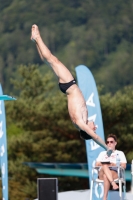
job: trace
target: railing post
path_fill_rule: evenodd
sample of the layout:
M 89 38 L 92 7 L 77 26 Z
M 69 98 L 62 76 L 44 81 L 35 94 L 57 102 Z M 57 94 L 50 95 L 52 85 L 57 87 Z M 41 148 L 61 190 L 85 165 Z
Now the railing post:
M 131 166 L 131 192 L 133 195 L 133 161 L 132 159 Z

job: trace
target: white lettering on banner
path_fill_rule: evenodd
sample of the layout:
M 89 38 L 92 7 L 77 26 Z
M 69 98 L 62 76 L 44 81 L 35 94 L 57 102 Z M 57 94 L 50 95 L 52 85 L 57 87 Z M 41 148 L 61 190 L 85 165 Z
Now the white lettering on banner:
M 5 172 L 5 163 L 3 163 L 2 166 L 1 173 L 2 171 L 2 175 L 4 178 Z
M 88 121 L 92 121 L 95 122 L 97 115 L 95 114 L 92 116 L 88 117 Z M 95 126 L 98 130 L 98 125 L 95 124 Z
M 93 173 L 98 174 L 97 170 L 95 168 L 94 170 L 92 169 L 92 176 L 93 174 Z M 96 161 L 94 160 L 92 164 L 92 167 L 93 169 L 95 166 Z
M 104 189 L 103 184 L 101 183 L 97 184 L 95 186 L 95 194 L 98 199 L 99 197 L 102 198 L 103 197 Z M 94 160 L 92 164 L 92 167 L 96 167 L 95 166 L 96 161 Z M 92 172 L 95 173 L 96 175 L 99 173 L 97 172 L 99 171 L 95 170 Z M 100 189 L 101 189 L 101 190 L 100 191 Z
M 97 143 L 92 140 L 93 141 L 90 141 L 91 150 L 94 150 L 100 147 Z M 89 122 L 90 121 L 92 120 L 94 122 L 95 122 L 97 115 L 95 114 L 89 117 L 88 118 Z M 97 127 L 99 126 L 97 125 L 96 125 Z
M 2 114 L 2 101 L 0 101 L 0 114 Z
M 103 184 L 101 183 L 97 184 L 95 186 L 95 194 L 98 199 L 99 197 L 102 198 L 104 193 L 104 191 Z M 100 189 L 101 187 L 101 192 L 99 191 Z M 100 192 L 100 193 L 99 194 L 99 192 Z
M 2 138 L 3 134 L 2 128 L 3 122 L 1 120 L 0 125 L 0 138 Z
M 3 144 L 1 147 L 1 158 L 3 156 L 5 152 L 5 148 Z
M 104 193 L 104 188 L 102 183 L 98 183 L 100 184 L 95 184 L 94 186 L 95 188 L 94 189 L 96 197 L 99 198 L 99 197 L 102 198 Z M 96 177 L 98 175 L 98 171 L 96 170 L 94 170 L 92 169 L 93 173 L 92 171 L 93 177 L 95 172 Z M 92 164 L 92 168 L 94 168 L 95 166 L 96 161 L 94 160 Z
M 95 167 L 95 165 L 96 161 L 94 160 L 92 164 L 93 167 Z
M 93 100 L 94 94 L 95 93 L 92 93 L 86 102 L 86 104 L 90 106 L 95 107 L 95 104 Z
M 90 141 L 91 150 L 94 150 L 99 148 L 100 147 L 97 143 L 92 140 L 93 141 Z
M 91 121 L 95 122 L 97 115 L 95 114 L 89 117 L 88 118 L 89 121 Z

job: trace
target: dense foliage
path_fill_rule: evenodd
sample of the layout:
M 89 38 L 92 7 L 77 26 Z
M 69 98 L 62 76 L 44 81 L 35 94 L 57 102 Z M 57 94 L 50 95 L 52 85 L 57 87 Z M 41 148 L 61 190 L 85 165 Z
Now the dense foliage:
M 10 198 L 13 199 L 17 190 L 18 190 L 16 199 L 22 199 L 23 196 L 30 198 L 35 198 L 37 194 L 36 193 L 36 187 L 37 177 L 40 177 L 40 175 L 36 173 L 34 169 L 31 169 L 23 164 L 25 162 L 68 162 L 72 163 L 79 162 L 86 162 L 86 157 L 84 141 L 80 139 L 78 131 L 74 128 L 70 120 L 67 109 L 67 105 L 66 96 L 57 90 L 57 84 L 52 78 L 53 72 L 48 72 L 44 75 L 40 73 L 38 67 L 34 65 L 29 65 L 28 67 L 24 66 L 20 66 L 19 71 L 21 75 L 21 81 L 13 80 L 13 84 L 21 91 L 17 101 L 11 102 L 7 102 L 6 107 L 7 121 L 8 127 L 7 131 L 8 135 L 8 147 L 9 169 L 9 176 L 12 177 L 11 182 L 9 182 L 10 188 L 12 188 L 12 184 L 14 185 L 18 185 L 16 189 L 12 190 L 10 189 Z M 79 179 L 77 178 L 68 177 L 67 179 L 59 178 L 59 185 L 60 191 L 64 190 L 68 190 L 76 188 L 79 189 L 83 187 L 88 188 L 88 180 L 82 179 L 79 184 Z M 42 176 L 47 177 L 47 174 Z
M 132 66 L 133 42 L 133 4 L 132 0 L 107 0 L 109 1 L 103 0 L 102 1 L 96 0 L 83 0 L 85 1 L 77 0 L 32 0 L 27 1 L 25 0 L 10 0 L 6 1 L 0 0 L 0 17 L 1 21 L 0 32 L 0 53 L 1 51 L 0 60 L 0 78 L 4 88 L 4 91 L 10 93 L 11 90 L 14 91 L 13 87 L 9 81 L 10 77 L 15 77 L 17 65 L 33 63 L 36 64 L 42 64 L 38 55 L 30 39 L 30 31 L 32 24 L 36 23 L 40 28 L 42 36 L 46 43 L 54 54 L 56 54 L 65 63 L 68 68 L 81 64 L 87 65 L 91 69 L 98 84 L 106 84 L 105 91 L 114 92 L 122 87 L 133 83 L 132 74 L 133 70 Z
M 35 172 L 35 170 L 28 167 L 23 164 L 25 162 L 67 162 L 71 163 L 80 162 L 87 162 L 86 157 L 86 151 L 84 141 L 79 138 L 79 133 L 72 124 L 68 115 L 66 98 L 56 87 L 57 84 L 52 76 L 53 72 L 49 71 L 44 75 L 36 65 L 31 65 L 27 66 L 21 66 L 18 68 L 19 72 L 19 77 L 21 77 L 21 81 L 17 80 L 12 80 L 13 84 L 21 91 L 16 102 L 7 102 L 6 104 L 8 143 L 9 171 L 9 176 L 11 179 L 9 182 L 10 196 L 11 200 L 17 195 L 16 200 L 26 198 L 36 198 L 36 182 L 38 177 L 46 177 L 49 175 L 40 175 Z M 133 114 L 132 116 L 133 111 L 132 100 L 133 96 L 132 87 L 127 87 L 113 95 L 108 93 L 100 96 L 101 105 L 102 109 L 105 134 L 113 133 L 118 136 L 118 149 L 124 150 L 128 161 L 130 163 L 133 156 L 133 149 L 132 145 L 133 139 L 132 135 L 133 129 Z M 59 191 L 78 189 L 84 189 L 88 188 L 88 180 L 70 177 L 63 178 L 59 177 Z

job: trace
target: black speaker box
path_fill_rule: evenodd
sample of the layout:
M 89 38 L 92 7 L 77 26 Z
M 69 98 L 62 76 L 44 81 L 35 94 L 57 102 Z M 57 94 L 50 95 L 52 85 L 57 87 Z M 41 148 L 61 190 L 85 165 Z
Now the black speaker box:
M 58 200 L 58 179 L 56 178 L 38 178 L 37 181 L 37 192 L 38 200 Z

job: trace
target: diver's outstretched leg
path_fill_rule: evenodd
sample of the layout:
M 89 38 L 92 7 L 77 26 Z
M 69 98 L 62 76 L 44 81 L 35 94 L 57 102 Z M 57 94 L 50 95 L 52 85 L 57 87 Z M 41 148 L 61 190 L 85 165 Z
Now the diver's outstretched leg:
M 43 61 L 44 61 L 52 67 L 55 73 L 59 79 L 59 82 L 62 83 L 67 83 L 73 80 L 74 79 L 72 75 L 68 69 L 64 66 L 64 64 L 59 61 L 51 52 L 45 44 L 42 39 L 37 25 L 33 25 L 31 31 L 31 40 L 35 41 L 36 43 L 37 48 L 40 56 Z

